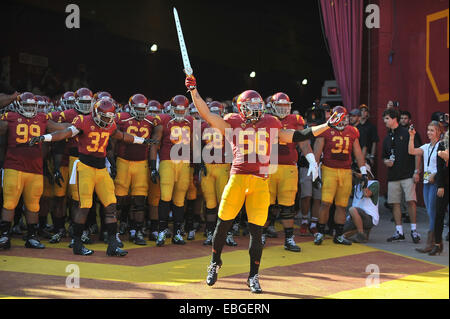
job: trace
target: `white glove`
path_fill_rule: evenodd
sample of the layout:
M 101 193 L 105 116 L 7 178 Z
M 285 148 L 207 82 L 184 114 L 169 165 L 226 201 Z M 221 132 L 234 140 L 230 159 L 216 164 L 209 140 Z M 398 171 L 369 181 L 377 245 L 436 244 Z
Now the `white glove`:
M 309 163 L 309 167 L 308 171 L 307 176 L 310 176 L 312 173 L 312 181 L 314 182 L 319 176 L 319 169 L 313 153 L 308 153 L 305 157 Z

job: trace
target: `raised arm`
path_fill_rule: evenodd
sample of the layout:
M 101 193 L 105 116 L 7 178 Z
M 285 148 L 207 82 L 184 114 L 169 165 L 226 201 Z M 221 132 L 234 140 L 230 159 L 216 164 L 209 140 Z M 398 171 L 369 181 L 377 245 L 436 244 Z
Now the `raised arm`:
M 340 123 L 344 118 L 345 114 L 341 113 L 335 112 L 330 117 L 326 123 L 301 130 L 293 130 L 281 129 L 279 132 L 279 141 L 286 143 L 290 143 L 294 142 L 295 143 L 304 141 L 320 135 L 331 127 L 333 127 Z
M 192 100 L 198 111 L 201 117 L 211 125 L 209 126 L 219 129 L 222 135 L 225 135 L 225 129 L 232 127 L 218 115 L 210 112 L 209 108 L 206 103 L 202 98 L 199 93 L 196 87 L 196 78 L 192 75 L 187 77 L 186 76 L 185 84 L 191 93 Z
M 423 154 L 423 150 L 420 148 L 415 148 L 414 143 L 415 136 L 416 132 L 414 129 L 415 128 L 410 128 L 409 131 L 410 136 L 409 140 L 408 149 L 408 153 L 411 155 L 422 156 Z
M 61 130 L 63 130 L 71 126 L 73 124 L 69 123 L 59 123 L 52 120 L 48 120 L 47 123 L 47 132 L 52 133 Z
M 117 140 L 121 141 L 128 144 L 151 144 L 156 142 L 152 140 L 153 139 L 138 137 L 121 131 L 117 129 L 116 131 L 111 134 L 111 138 Z

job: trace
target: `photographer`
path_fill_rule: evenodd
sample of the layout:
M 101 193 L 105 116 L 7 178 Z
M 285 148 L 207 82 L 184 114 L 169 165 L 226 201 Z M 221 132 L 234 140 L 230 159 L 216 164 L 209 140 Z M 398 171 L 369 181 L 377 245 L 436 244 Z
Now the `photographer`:
M 362 188 L 360 183 L 362 175 L 358 168 L 354 169 L 352 167 L 352 173 L 355 181 L 354 190 L 354 195 L 352 205 L 348 210 L 349 214 L 347 217 L 344 227 L 344 237 L 349 238 L 356 234 L 355 238 L 351 240 L 357 243 L 366 243 L 368 240 L 370 231 L 374 226 L 378 225 L 379 219 L 378 200 L 379 202 L 379 190 L 380 186 L 378 181 L 374 179 L 373 175 L 368 164 L 366 164 L 367 174 L 369 180 L 366 188 Z

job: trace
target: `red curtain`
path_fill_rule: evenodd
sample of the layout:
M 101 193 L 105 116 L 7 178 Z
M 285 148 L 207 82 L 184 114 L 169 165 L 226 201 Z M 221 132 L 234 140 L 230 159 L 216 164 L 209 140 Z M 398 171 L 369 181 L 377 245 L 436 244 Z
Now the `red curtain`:
M 349 110 L 359 107 L 361 72 L 362 33 L 363 23 L 363 0 L 321 0 L 321 8 L 325 32 L 328 43 L 336 81 L 339 87 L 343 100 L 344 106 Z

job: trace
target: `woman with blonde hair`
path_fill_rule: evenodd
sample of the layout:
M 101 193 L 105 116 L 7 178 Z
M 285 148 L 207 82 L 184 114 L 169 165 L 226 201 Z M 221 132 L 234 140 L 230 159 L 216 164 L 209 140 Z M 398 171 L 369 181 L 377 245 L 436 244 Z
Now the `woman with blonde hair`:
M 429 219 L 429 226 L 426 246 L 423 248 L 416 248 L 417 251 L 423 253 L 427 253 L 431 251 L 434 245 L 434 232 L 436 212 L 436 203 L 437 187 L 435 182 L 435 178 L 437 171 L 437 154 L 441 132 L 440 124 L 436 120 L 429 123 L 427 130 L 427 135 L 430 142 L 418 148 L 414 148 L 414 135 L 417 133 L 411 124 L 409 131 L 410 136 L 408 148 L 408 153 L 411 155 L 416 155 L 423 156 L 423 163 L 424 167 L 423 174 L 423 195 L 425 204 Z

